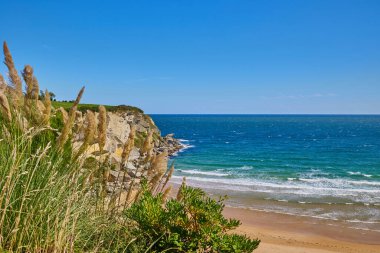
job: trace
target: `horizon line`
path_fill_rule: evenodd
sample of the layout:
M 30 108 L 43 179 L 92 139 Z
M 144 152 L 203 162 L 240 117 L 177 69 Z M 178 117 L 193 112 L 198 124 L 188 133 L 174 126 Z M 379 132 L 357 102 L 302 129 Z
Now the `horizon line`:
M 356 113 L 352 114 L 346 113 L 148 113 L 144 112 L 144 114 L 153 115 L 248 115 L 246 116 L 253 115 L 258 115 L 256 116 L 263 115 L 284 116 L 380 116 L 380 113 L 375 114 L 371 113 Z

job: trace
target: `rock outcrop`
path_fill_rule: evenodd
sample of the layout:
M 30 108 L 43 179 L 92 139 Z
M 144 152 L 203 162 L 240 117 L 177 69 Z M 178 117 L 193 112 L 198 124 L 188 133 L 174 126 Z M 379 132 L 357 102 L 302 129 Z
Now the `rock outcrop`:
M 185 147 L 175 138 L 172 133 L 162 138 L 160 131 L 150 116 L 139 112 L 123 111 L 117 111 L 115 112 L 107 112 L 107 124 L 106 141 L 102 155 L 100 153 L 99 146 L 97 142 L 89 146 L 86 152 L 86 156 L 98 159 L 104 159 L 106 156 L 110 163 L 114 165 L 114 169 L 109 171 L 108 180 L 108 191 L 114 191 L 117 189 L 128 189 L 132 177 L 134 182 L 138 182 L 143 178 L 149 179 L 154 176 L 149 173 L 149 168 L 146 161 L 147 157 L 141 154 L 140 150 L 150 132 L 152 135 L 152 155 L 156 156 L 166 151 L 169 157 Z M 125 164 L 122 164 L 122 155 L 124 146 L 128 139 L 132 125 L 135 129 L 135 144 Z M 79 131 L 78 137 L 74 145 L 80 147 L 84 134 Z M 78 129 L 83 123 L 83 119 L 77 119 Z M 96 113 L 96 119 L 98 119 L 98 113 Z

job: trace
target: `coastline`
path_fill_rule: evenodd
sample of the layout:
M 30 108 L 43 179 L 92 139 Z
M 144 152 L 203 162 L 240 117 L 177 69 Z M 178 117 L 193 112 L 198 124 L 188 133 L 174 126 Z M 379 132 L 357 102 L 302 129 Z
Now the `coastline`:
M 376 173 L 361 172 L 356 167 L 344 172 L 343 178 L 352 177 L 345 181 L 328 178 L 324 175 L 324 171 L 312 171 L 312 173 L 322 173 L 318 176 L 302 175 L 298 179 L 288 178 L 289 186 L 276 182 L 257 182 L 266 183 L 263 187 L 276 189 L 278 193 L 285 194 L 287 189 L 281 193 L 282 188 L 296 188 L 299 195 L 310 193 L 311 197 L 314 190 L 327 190 L 319 195 L 327 196 L 321 201 L 297 199 L 286 199 L 278 196 L 270 198 L 264 192 L 253 197 L 249 194 L 245 194 L 244 182 L 237 181 L 232 185 L 223 181 L 231 180 L 228 173 L 233 170 L 220 169 L 216 171 L 199 169 L 190 166 L 189 168 L 180 168 L 179 173 L 174 175 L 171 182 L 177 189 L 183 177 L 187 177 L 187 185 L 201 188 L 214 197 L 228 195 L 224 215 L 229 218 L 236 218 L 243 223 L 234 232 L 245 234 L 254 239 L 260 239 L 261 243 L 258 249 L 253 252 L 262 253 L 322 253 L 343 252 L 354 253 L 358 252 L 367 253 L 380 252 L 380 234 L 378 216 L 373 216 L 372 210 L 378 211 L 378 203 L 358 201 L 342 197 L 352 193 L 360 192 L 364 189 L 367 194 L 379 190 L 370 188 L 379 183 L 375 181 Z M 338 184 L 346 182 L 361 186 L 361 188 L 355 188 L 350 185 L 341 189 Z M 185 164 L 197 153 L 193 153 L 185 160 Z M 209 140 L 207 136 L 203 136 L 199 141 Z M 232 149 L 229 141 L 227 153 Z M 304 185 L 308 186 L 308 192 L 304 192 Z M 340 191 L 336 196 L 333 190 Z M 182 144 L 187 144 L 183 140 L 179 139 Z M 200 163 L 204 160 L 196 160 L 196 163 Z M 196 146 L 201 144 L 195 142 Z M 260 168 L 249 168 L 252 170 Z M 178 153 L 183 152 L 182 148 Z M 360 213 L 360 217 L 355 216 Z M 237 189 L 232 187 L 241 187 Z
M 244 234 L 253 238 L 259 238 L 261 241 L 260 247 L 254 252 L 263 253 L 299 253 L 303 252 L 318 253 L 338 252 L 359 253 L 367 253 L 380 252 L 379 232 L 367 231 L 359 231 L 355 229 L 345 228 L 334 226 L 328 226 L 316 219 L 311 218 L 266 212 L 256 211 L 242 208 L 226 207 L 223 214 L 227 217 L 239 219 L 243 224 L 233 232 Z

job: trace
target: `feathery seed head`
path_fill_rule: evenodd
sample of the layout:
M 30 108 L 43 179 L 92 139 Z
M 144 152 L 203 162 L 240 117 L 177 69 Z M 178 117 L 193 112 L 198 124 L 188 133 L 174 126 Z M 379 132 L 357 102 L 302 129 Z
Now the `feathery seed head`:
M 174 163 L 173 163 L 170 168 L 166 176 L 166 178 L 161 190 L 164 189 L 167 184 L 171 178 L 174 172 Z
M 134 125 L 130 125 L 130 132 L 127 140 L 124 145 L 123 150 L 121 157 L 121 164 L 124 165 L 124 163 L 128 160 L 130 153 L 132 150 L 134 146 L 135 132 L 135 127 Z
M 165 202 L 166 201 L 172 189 L 172 186 L 171 185 L 167 187 L 164 192 L 162 196 L 162 198 Z
M 74 124 L 77 107 L 83 94 L 84 90 L 85 87 L 82 87 L 73 105 L 70 110 L 67 121 L 65 123 L 61 133 L 58 137 L 57 144 L 60 149 L 62 149 L 67 140 L 69 136 L 72 131 L 73 124 Z
M 163 175 L 167 169 L 167 160 L 168 154 L 166 150 L 165 151 L 156 156 L 152 164 L 152 166 L 151 170 L 155 173 L 157 173 Z
M 106 143 L 106 139 L 107 123 L 107 118 L 106 109 L 103 105 L 99 106 L 98 125 L 98 130 L 99 132 L 98 137 L 99 147 L 101 151 L 102 151 Z
M 61 112 L 63 121 L 64 123 L 67 122 L 68 118 L 68 114 L 67 112 L 63 107 L 59 107 L 58 110 Z
M 13 99 L 18 100 L 20 100 L 22 96 L 22 82 L 15 67 L 13 59 L 9 49 L 6 42 L 4 41 L 3 45 L 3 49 L 5 58 L 4 62 L 8 69 L 9 73 L 9 78 L 12 84 L 14 85 L 16 97 Z
M 176 198 L 178 201 L 182 200 L 182 191 L 185 186 L 186 188 L 186 177 L 183 177 L 182 183 L 178 191 Z
M 81 146 L 78 151 L 77 156 L 78 156 L 84 153 L 88 147 L 91 142 L 92 142 L 94 138 L 96 125 L 95 120 L 95 116 L 93 112 L 89 110 L 87 110 L 86 117 L 86 121 L 87 125 L 84 133 L 84 137 L 83 142 Z
M 153 148 L 152 139 L 153 141 L 153 131 L 149 131 L 149 132 L 143 144 L 143 145 L 140 150 L 140 154 L 142 155 L 150 153 L 150 152 Z
M 38 100 L 39 96 L 39 90 L 40 92 L 39 85 L 38 81 L 36 77 L 33 77 L 33 87 L 31 95 L 31 98 L 35 100 Z
M 23 70 L 22 75 L 26 84 L 26 96 L 27 98 L 31 98 L 32 97 L 33 87 L 34 86 L 33 81 L 33 69 L 30 65 L 26 65 Z
M 0 95 L 0 100 L 1 112 L 3 115 L 3 117 L 9 121 L 11 121 L 11 113 L 7 97 L 1 92 Z
M 7 85 L 5 81 L 3 76 L 0 74 L 0 92 L 5 93 L 7 88 Z
M 43 116 L 44 114 L 43 121 L 44 119 L 44 124 L 48 126 L 50 125 L 51 106 L 51 101 L 50 94 L 47 89 L 45 92 L 44 101 L 45 110 Z

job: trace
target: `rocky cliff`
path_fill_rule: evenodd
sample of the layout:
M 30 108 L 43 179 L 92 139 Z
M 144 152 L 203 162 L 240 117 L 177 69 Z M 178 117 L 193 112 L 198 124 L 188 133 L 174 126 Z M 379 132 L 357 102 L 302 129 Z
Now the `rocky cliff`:
M 146 157 L 139 152 L 149 133 L 152 133 L 152 155 L 156 156 L 166 151 L 169 157 L 185 147 L 171 134 L 163 137 L 151 117 L 141 112 L 125 110 L 107 112 L 107 126 L 106 143 L 102 154 L 100 154 L 98 143 L 91 144 L 86 152 L 88 157 L 92 157 L 96 159 L 101 159 L 106 156 L 110 163 L 115 165 L 113 170 L 109 171 L 109 190 L 113 191 L 116 189 L 127 189 L 131 181 L 131 177 L 135 181 L 139 181 L 143 178 L 149 179 L 149 166 L 146 166 Z M 122 155 L 124 146 L 128 139 L 131 130 L 131 126 L 134 126 L 135 130 L 134 146 L 125 165 L 122 165 Z M 81 124 L 85 124 L 84 118 L 81 114 L 76 122 L 78 128 L 81 128 Z M 82 142 L 82 138 L 84 134 L 79 132 L 75 145 L 79 147 Z M 98 115 L 96 112 L 96 120 Z

